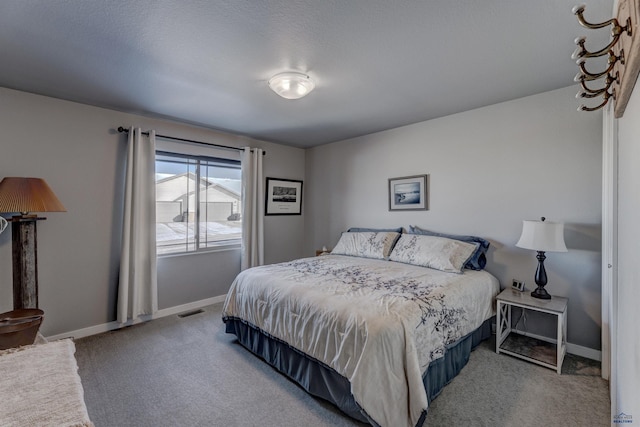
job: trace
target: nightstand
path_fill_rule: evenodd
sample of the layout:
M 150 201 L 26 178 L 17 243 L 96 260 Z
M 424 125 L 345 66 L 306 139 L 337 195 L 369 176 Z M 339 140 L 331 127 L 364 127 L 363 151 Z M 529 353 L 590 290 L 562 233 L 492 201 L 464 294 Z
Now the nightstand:
M 529 292 L 521 292 L 508 287 L 497 296 L 496 339 L 496 350 L 498 354 L 503 353 L 556 370 L 560 374 L 566 350 L 567 312 L 568 298 L 554 296 L 549 300 L 540 299 L 532 297 Z M 536 345 L 521 340 L 519 336 L 526 335 L 521 331 L 512 328 L 512 307 L 518 307 L 524 310 L 531 310 L 546 313 L 557 317 L 557 335 L 555 344 L 544 341 L 536 340 Z

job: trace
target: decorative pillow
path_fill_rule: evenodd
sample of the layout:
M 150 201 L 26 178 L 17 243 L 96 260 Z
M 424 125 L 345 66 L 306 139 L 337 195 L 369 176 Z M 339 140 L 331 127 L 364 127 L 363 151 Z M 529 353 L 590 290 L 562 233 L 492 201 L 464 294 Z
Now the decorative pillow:
M 402 227 L 394 228 L 380 229 L 372 228 L 352 227 L 347 230 L 347 232 L 396 232 L 401 234 L 403 232 L 403 228 Z
M 410 264 L 427 267 L 447 272 L 461 273 L 465 264 L 474 253 L 479 245 L 479 243 L 469 243 L 442 237 L 412 234 L 405 234 L 400 237 L 393 250 L 390 256 L 389 260 Z
M 331 253 L 334 254 L 354 256 L 379 259 L 387 259 L 400 234 L 396 232 L 344 232 Z
M 467 262 L 465 268 L 476 270 L 481 270 L 485 268 L 486 264 L 486 252 L 490 246 L 490 242 L 482 238 L 474 236 L 458 235 L 454 235 L 435 232 L 423 229 L 417 226 L 413 226 L 409 225 L 409 234 L 415 234 L 426 235 L 442 237 L 472 243 L 476 242 L 479 243 L 478 248 Z

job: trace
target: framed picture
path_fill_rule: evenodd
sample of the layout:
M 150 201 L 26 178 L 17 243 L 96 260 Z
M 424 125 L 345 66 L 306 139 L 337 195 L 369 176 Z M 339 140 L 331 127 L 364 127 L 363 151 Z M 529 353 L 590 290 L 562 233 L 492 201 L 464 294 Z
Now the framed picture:
M 428 210 L 428 175 L 417 175 L 397 178 L 391 178 L 388 180 L 389 202 L 389 211 L 414 210 Z
M 302 181 L 282 179 L 272 178 L 266 178 L 266 185 L 265 215 L 301 215 L 302 199 Z

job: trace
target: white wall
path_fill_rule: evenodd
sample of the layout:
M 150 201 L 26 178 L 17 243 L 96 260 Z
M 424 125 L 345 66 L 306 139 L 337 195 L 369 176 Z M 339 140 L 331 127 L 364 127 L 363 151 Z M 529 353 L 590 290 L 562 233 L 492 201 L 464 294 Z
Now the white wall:
M 304 150 L 297 149 L 163 120 L 158 120 L 11 90 L 0 87 L 0 179 L 6 176 L 31 176 L 45 178 L 69 212 L 46 214 L 47 220 L 38 223 L 39 306 L 45 311 L 45 319 L 41 331 L 46 335 L 54 335 L 110 322 L 115 319 L 121 224 L 126 136 L 115 131 L 118 126 L 139 126 L 145 129 L 154 128 L 157 133 L 240 147 L 248 145 L 266 149 L 264 168 L 266 175 L 281 178 L 304 179 Z M 159 259 L 159 307 L 166 308 L 224 294 L 240 268 L 240 254 L 236 251 Z M 293 259 L 303 251 L 304 215 L 284 218 L 267 217 L 265 224 L 265 258 L 268 263 Z M 0 236 L 0 312 L 12 310 L 11 234 L 8 230 Z
M 600 350 L 601 166 L 601 114 L 577 112 L 576 87 L 562 89 L 307 150 L 306 157 L 306 255 L 312 255 L 315 248 L 334 246 L 342 231 L 352 226 L 375 227 L 407 227 L 411 224 L 438 231 L 482 236 L 492 241 L 487 270 L 496 275 L 504 288 L 514 278 L 524 280 L 531 289 L 536 266 L 535 252 L 514 247 L 521 233 L 522 219 L 537 219 L 541 216 L 566 224 L 565 238 L 569 253 L 547 253 L 546 267 L 549 278 L 547 288 L 551 294 L 569 297 L 568 339 L 571 344 Z M 429 211 L 388 212 L 387 179 L 425 173 L 430 175 Z M 551 319 L 532 316 L 526 321 L 530 331 L 553 337 Z
M 618 321 L 613 323 L 614 329 L 617 322 L 617 339 L 616 358 L 612 361 L 613 367 L 611 383 L 617 389 L 613 391 L 617 396 L 617 407 L 612 408 L 612 416 L 622 413 L 632 416 L 634 420 L 640 420 L 640 335 L 637 328 L 640 323 L 640 270 L 638 260 L 640 252 L 640 224 L 638 220 L 640 209 L 640 131 L 640 91 L 637 83 L 623 117 L 618 121 L 618 234 L 617 310 L 612 313 Z

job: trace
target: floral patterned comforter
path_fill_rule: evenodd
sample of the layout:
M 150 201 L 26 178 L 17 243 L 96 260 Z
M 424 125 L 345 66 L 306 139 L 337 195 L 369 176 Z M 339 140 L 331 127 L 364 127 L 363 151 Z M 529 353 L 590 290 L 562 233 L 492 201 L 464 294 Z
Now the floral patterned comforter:
M 465 270 L 463 274 L 447 273 L 432 269 L 389 261 L 337 255 L 325 255 L 245 270 L 237 276 L 227 296 L 223 311 L 223 319 L 238 318 L 279 339 L 330 367 L 350 381 L 352 393 L 356 401 L 376 423 L 382 426 L 416 426 L 429 404 L 422 381 L 422 375 L 431 361 L 443 356 L 446 347 L 470 333 L 495 314 L 494 301 L 499 289 L 498 280 L 488 272 Z

